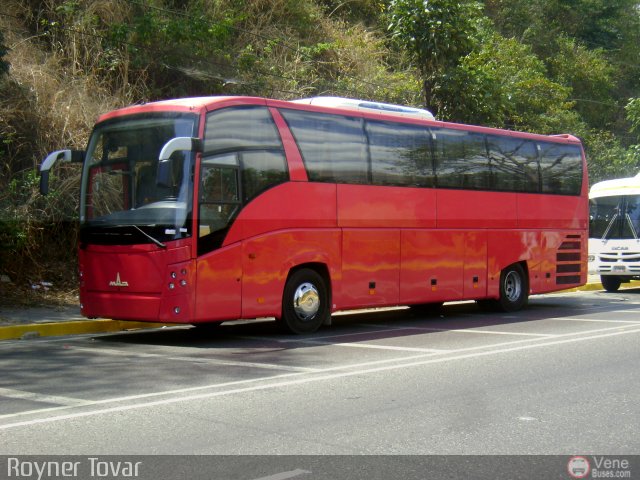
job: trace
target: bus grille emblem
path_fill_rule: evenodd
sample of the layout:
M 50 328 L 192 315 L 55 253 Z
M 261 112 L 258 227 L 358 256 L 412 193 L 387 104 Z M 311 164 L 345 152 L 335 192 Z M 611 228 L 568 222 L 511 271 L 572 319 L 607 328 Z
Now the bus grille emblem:
M 121 281 L 119 272 L 118 271 L 115 281 L 111 281 L 109 284 L 109 286 L 114 287 L 128 287 L 129 285 L 127 281 Z

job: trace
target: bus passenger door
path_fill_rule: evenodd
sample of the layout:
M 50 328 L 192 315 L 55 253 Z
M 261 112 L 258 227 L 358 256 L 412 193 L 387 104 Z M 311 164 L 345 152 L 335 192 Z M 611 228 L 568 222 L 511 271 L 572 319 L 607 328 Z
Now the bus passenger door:
M 196 320 L 210 320 L 235 319 L 241 317 L 241 291 L 242 269 L 241 258 L 242 248 L 239 243 L 223 246 L 224 240 L 240 209 L 240 191 L 238 161 L 236 154 L 224 154 L 203 159 L 200 174 L 200 182 L 198 190 L 198 262 L 196 302 Z

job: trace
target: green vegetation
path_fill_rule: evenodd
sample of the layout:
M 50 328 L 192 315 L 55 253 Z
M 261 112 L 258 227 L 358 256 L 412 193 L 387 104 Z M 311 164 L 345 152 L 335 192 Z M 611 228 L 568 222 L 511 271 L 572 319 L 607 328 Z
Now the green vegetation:
M 67 270 L 57 274 L 56 264 L 74 264 L 79 168 L 70 165 L 53 172 L 52 195 L 42 199 L 37 192 L 37 167 L 47 152 L 66 147 L 83 148 L 97 115 L 131 103 L 174 97 L 204 95 L 255 95 L 286 99 L 318 95 L 337 95 L 428 107 L 441 119 L 550 134 L 571 133 L 584 139 L 592 181 L 637 174 L 640 163 L 640 0 L 349 0 L 45 0 L 7 0 L 0 15 L 0 272 L 20 284 L 42 280 L 75 283 L 75 276 Z

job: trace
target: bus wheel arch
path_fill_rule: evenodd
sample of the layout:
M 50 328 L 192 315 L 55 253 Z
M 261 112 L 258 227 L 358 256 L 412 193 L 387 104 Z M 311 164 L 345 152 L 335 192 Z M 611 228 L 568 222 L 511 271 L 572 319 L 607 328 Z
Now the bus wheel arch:
M 297 334 L 312 333 L 323 325 L 330 325 L 331 313 L 331 286 L 329 274 L 326 265 L 318 263 L 311 263 L 297 266 L 289 271 L 283 291 L 282 300 L 282 307 L 280 320 L 283 326 L 287 331 Z

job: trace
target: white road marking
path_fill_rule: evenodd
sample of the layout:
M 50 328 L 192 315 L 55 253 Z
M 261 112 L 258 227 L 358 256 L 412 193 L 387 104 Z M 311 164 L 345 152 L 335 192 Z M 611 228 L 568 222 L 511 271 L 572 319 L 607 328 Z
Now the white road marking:
M 328 338 L 335 338 L 345 336 L 352 336 L 352 334 L 347 335 L 321 337 L 315 337 L 319 339 L 314 339 L 282 340 L 281 343 L 287 343 L 291 342 L 315 345 L 324 345 L 340 347 L 377 349 L 384 350 L 413 352 L 430 353 L 447 353 L 451 351 L 446 349 L 439 349 L 415 347 L 406 347 L 374 344 L 359 342 L 341 342 L 339 343 L 322 340 Z M 402 331 L 408 330 L 405 328 L 400 328 L 398 329 L 390 329 L 389 331 L 397 330 Z M 371 332 L 360 332 L 361 335 L 367 334 L 371 335 Z M 375 339 L 369 339 L 370 341 Z
M 228 387 L 261 381 L 265 381 L 301 375 L 301 373 L 291 373 L 275 375 L 267 377 L 262 377 L 221 383 L 171 390 L 141 394 L 90 401 L 86 404 L 92 406 L 113 403 L 146 399 L 166 395 L 178 394 Z M 3 419 L 48 412 L 63 410 L 68 410 L 71 406 L 56 407 L 37 409 L 9 414 L 0 415 L 0 420 Z
M 261 477 L 254 480 L 284 480 L 306 474 L 313 473 L 310 471 L 301 469 L 297 469 L 292 471 L 279 473 L 265 477 Z
M 361 336 L 366 336 L 376 332 L 366 331 L 357 331 L 348 333 L 328 335 L 314 335 L 312 339 L 308 339 L 304 337 L 268 339 L 279 343 L 298 343 L 308 341 L 319 341 L 337 338 Z M 358 324 L 372 328 L 376 328 L 376 330 L 384 333 L 396 331 L 404 331 L 408 329 L 407 327 L 388 327 L 377 325 Z M 265 341 L 265 337 L 241 335 L 236 338 Z
M 397 364 L 371 367 L 361 368 L 344 372 L 327 374 L 324 370 L 317 373 L 293 373 L 287 375 L 305 375 L 301 378 L 271 382 L 276 377 L 270 377 L 266 379 L 256 379 L 270 382 L 264 384 L 227 389 L 222 391 L 208 392 L 168 398 L 145 402 L 77 412 L 45 418 L 41 418 L 0 425 L 0 430 L 50 423 L 60 421 L 127 411 L 185 402 L 277 388 L 282 388 L 314 382 L 324 381 L 415 367 L 501 354 L 546 347 L 601 339 L 616 336 L 636 334 L 640 333 L 640 329 L 625 329 L 625 327 L 619 327 L 612 332 L 574 338 L 558 339 L 549 339 L 538 343 L 449 356 L 443 356 L 436 358 L 427 354 L 421 357 L 429 357 Z M 186 388 L 163 393 L 167 395 L 192 392 L 194 388 Z M 208 388 L 220 388 L 222 385 L 212 385 Z M 154 395 L 162 395 L 161 391 Z M 195 387 L 203 389 L 207 387 Z
M 562 318 L 560 319 L 551 319 L 557 321 L 565 321 L 584 322 L 588 322 L 611 323 L 618 323 L 627 324 L 640 325 L 640 321 L 624 320 L 599 319 L 592 319 L 570 318 Z
M 543 334 L 535 333 L 515 332 L 511 332 L 488 330 L 484 330 L 479 328 L 459 329 L 438 328 L 432 327 L 407 327 L 402 328 L 407 330 L 430 331 L 444 332 L 465 333 L 482 334 L 505 335 L 521 336 L 544 337 L 554 337 L 559 336 L 556 334 Z
M 70 350 L 81 351 L 92 353 L 99 353 L 107 355 L 143 358 L 158 358 L 175 361 L 194 363 L 228 366 L 235 366 L 253 368 L 257 368 L 298 372 L 317 372 L 321 370 L 309 367 L 289 366 L 278 364 L 250 362 L 223 360 L 199 357 L 198 356 L 190 357 L 165 355 L 153 353 L 133 352 L 124 350 L 101 348 L 75 347 L 71 345 Z
M 381 345 L 362 343 L 336 343 L 336 344 L 329 342 L 313 342 L 315 343 L 338 346 L 340 347 L 361 348 L 375 349 L 397 351 L 417 352 L 430 353 L 448 353 L 452 350 L 438 349 L 427 348 L 411 347 L 403 347 L 397 346 Z
M 93 401 L 62 396 L 42 394 L 20 390 L 5 388 L 0 388 L 0 397 L 10 398 L 45 403 L 50 403 L 69 407 L 70 406 L 76 406 L 93 405 Z

